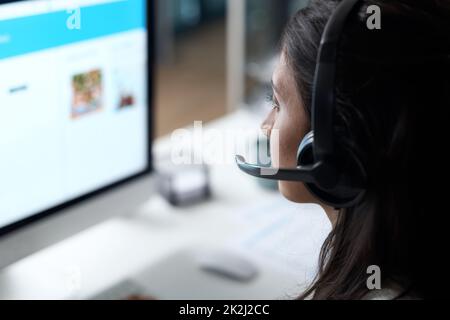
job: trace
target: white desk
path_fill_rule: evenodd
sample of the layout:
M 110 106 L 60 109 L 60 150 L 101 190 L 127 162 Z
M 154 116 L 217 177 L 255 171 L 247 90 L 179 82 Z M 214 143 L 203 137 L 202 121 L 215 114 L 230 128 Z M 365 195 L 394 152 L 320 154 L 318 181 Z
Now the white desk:
M 179 209 L 171 207 L 157 195 L 150 196 L 149 201 L 142 206 L 134 216 L 114 219 L 94 227 L 0 271 L 0 299 L 55 299 L 80 298 L 91 295 L 154 265 L 163 258 L 185 247 L 208 246 L 221 246 L 233 236 L 245 232 L 245 227 L 236 223 L 232 213 L 244 207 L 265 199 L 277 199 L 279 194 L 264 190 L 257 185 L 254 180 L 243 174 L 230 161 L 230 165 L 213 165 L 211 171 L 213 200 L 187 209 Z M 243 290 L 244 296 L 236 295 L 234 297 L 263 298 L 277 298 L 289 283 L 298 280 L 289 275 L 282 277 L 260 261 L 261 275 L 253 286 L 254 295 Z M 211 124 L 207 127 L 226 131 L 256 125 L 258 120 L 251 115 L 241 111 Z M 171 287 L 176 292 L 176 285 L 183 285 L 183 267 L 179 266 L 180 271 L 177 275 L 178 279 L 168 279 L 165 297 L 180 297 L 175 294 L 170 296 Z M 169 137 L 156 142 L 155 153 L 157 158 L 171 150 Z M 219 292 L 215 295 L 195 294 L 195 288 L 191 288 L 193 298 L 221 297 Z M 262 293 L 260 287 L 269 289 Z M 151 289 L 151 282 L 147 286 Z

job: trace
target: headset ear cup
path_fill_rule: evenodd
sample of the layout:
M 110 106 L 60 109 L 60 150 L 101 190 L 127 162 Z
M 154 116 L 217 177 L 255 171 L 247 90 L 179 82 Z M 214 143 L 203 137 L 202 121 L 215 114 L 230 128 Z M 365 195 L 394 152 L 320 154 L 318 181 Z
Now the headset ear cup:
M 326 191 L 321 189 L 313 184 L 304 184 L 309 191 L 309 192 L 317 198 L 323 203 L 337 209 L 346 208 L 356 205 L 362 198 L 365 194 L 365 190 L 342 191 L 342 188 L 338 187 L 330 191 Z
M 306 134 L 301 143 L 299 146 L 297 154 L 297 162 L 298 166 L 303 166 L 310 165 L 314 163 L 313 147 L 314 139 L 314 132 L 312 131 L 307 134 Z
M 305 185 L 310 192 L 323 203 L 338 208 L 343 208 L 351 206 L 359 202 L 365 193 L 363 189 L 345 187 L 347 186 L 349 181 L 343 181 L 348 178 L 347 172 L 341 175 L 341 179 L 338 183 L 337 187 L 332 190 L 324 190 L 313 184 L 309 184 L 305 183 Z M 310 131 L 304 138 L 299 146 L 297 158 L 299 167 L 300 166 L 310 165 L 314 163 L 313 144 L 314 146 L 314 133 Z M 352 179 L 356 178 L 354 174 L 360 175 L 363 168 L 357 157 L 356 158 L 352 152 L 346 154 L 351 157 L 350 165 L 357 170 L 350 175 Z

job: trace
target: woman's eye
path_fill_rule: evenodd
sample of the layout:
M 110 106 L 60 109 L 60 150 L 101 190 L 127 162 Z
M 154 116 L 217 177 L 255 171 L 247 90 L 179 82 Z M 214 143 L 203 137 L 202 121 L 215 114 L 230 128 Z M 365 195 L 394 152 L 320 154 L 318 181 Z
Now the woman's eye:
M 280 111 L 280 106 L 276 98 L 274 96 L 273 101 L 273 105 L 272 105 L 274 109 L 277 109 L 275 110 Z
M 279 103 L 277 102 L 276 98 L 273 93 L 269 93 L 267 96 L 267 102 L 270 103 L 271 108 L 276 110 L 279 111 L 280 109 Z

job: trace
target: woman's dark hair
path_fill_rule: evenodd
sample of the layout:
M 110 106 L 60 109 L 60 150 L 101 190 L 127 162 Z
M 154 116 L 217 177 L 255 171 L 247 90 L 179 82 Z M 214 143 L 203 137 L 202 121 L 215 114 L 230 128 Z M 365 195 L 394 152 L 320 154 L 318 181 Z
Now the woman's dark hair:
M 345 152 L 350 150 L 359 157 L 367 172 L 368 178 L 367 192 L 361 202 L 353 207 L 341 210 L 335 225 L 322 247 L 317 277 L 301 298 L 328 299 L 362 299 L 367 293 L 368 266 L 380 266 L 383 284 L 395 283 L 405 290 L 399 295 L 416 294 L 423 298 L 443 298 L 450 290 L 443 282 L 446 276 L 442 265 L 449 248 L 445 242 L 447 226 L 442 220 L 446 214 L 437 205 L 446 200 L 445 189 L 438 181 L 449 164 L 443 157 L 449 144 L 446 139 L 448 128 L 445 109 L 450 108 L 450 2 L 434 0 L 362 0 L 347 21 L 339 47 L 336 86 L 336 107 L 334 125 L 338 162 L 345 166 Z M 282 50 L 294 76 L 306 110 L 310 115 L 313 80 L 319 44 L 326 23 L 340 1 L 334 0 L 311 0 L 309 6 L 299 11 L 287 25 L 282 41 Z M 381 8 L 381 29 L 370 30 L 367 26 L 367 7 L 374 4 Z

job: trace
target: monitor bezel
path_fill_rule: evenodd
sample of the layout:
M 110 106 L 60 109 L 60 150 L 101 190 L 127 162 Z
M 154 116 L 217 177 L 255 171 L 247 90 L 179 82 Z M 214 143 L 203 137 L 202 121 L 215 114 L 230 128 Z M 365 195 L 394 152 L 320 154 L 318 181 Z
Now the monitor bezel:
M 147 164 L 144 170 L 138 173 L 88 193 L 46 210 L 42 211 L 20 220 L 0 228 L 0 239 L 26 226 L 29 226 L 44 219 L 60 214 L 64 214 L 64 211 L 75 206 L 85 201 L 93 199 L 110 191 L 119 187 L 122 187 L 152 173 L 153 169 L 152 143 L 154 135 L 153 115 L 154 89 L 155 49 L 155 21 L 156 16 L 154 0 L 146 0 L 146 26 L 147 42 L 146 46 L 147 58 L 147 92 L 146 96 L 147 106 Z M 0 5 L 8 3 L 21 2 L 30 0 L 12 0 L 0 1 Z

